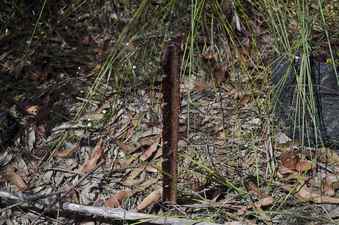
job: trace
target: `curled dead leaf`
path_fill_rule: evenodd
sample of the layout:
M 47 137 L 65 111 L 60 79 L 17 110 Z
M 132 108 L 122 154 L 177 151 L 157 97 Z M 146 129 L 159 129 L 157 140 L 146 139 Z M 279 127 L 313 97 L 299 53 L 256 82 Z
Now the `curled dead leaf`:
M 160 136 L 156 134 L 151 134 L 149 135 L 140 137 L 138 140 L 138 143 L 142 146 L 149 146 L 153 144 L 155 142 L 160 138 Z
M 114 168 L 117 169 L 127 169 L 132 163 L 135 159 L 134 157 L 131 157 L 125 160 L 114 160 L 113 165 L 114 163 Z M 111 167 L 111 164 L 110 165 Z
M 140 145 L 129 144 L 123 143 L 119 141 L 116 142 L 116 143 L 123 152 L 127 154 L 131 154 L 138 150 L 140 147 Z
M 162 194 L 162 188 L 159 189 L 152 192 L 137 206 L 137 210 L 139 211 L 143 210 L 148 207 L 154 204 L 159 202 L 161 200 Z
M 145 170 L 145 166 L 141 166 L 141 167 L 136 168 L 131 171 L 127 178 L 123 183 L 124 186 L 128 186 L 128 187 L 136 185 L 141 183 L 145 180 L 146 176 Z
M 151 165 L 147 165 L 145 169 L 147 172 L 154 173 L 158 173 L 158 169 L 155 167 Z
M 284 152 L 283 152 L 280 157 L 281 164 L 285 167 L 291 170 L 296 170 L 296 166 L 299 160 L 299 156 L 292 150 Z
M 112 208 L 117 208 L 121 207 L 122 201 L 130 196 L 130 193 L 126 191 L 120 191 L 118 192 L 106 200 L 104 204 L 106 208 L 107 207 Z
M 264 197 L 265 195 L 260 189 L 257 184 L 256 179 L 256 178 L 252 176 L 248 176 L 244 181 L 244 184 L 246 188 L 249 193 L 253 193 L 254 194 L 260 198 Z
M 91 155 L 80 168 L 80 172 L 87 173 L 93 170 L 96 166 L 100 159 L 104 157 L 103 156 L 104 151 L 102 147 L 103 142 L 101 138 L 97 143 Z
M 281 164 L 279 170 L 280 171 L 284 172 L 286 174 L 291 172 L 287 170 L 289 170 L 293 171 L 302 172 L 306 172 L 312 169 L 313 167 L 312 161 L 300 159 L 298 155 L 292 150 L 289 151 L 287 151 L 281 154 L 280 158 Z
M 24 180 L 21 176 L 17 174 L 16 169 L 17 168 L 11 167 L 7 169 L 4 176 L 7 181 L 12 184 L 16 186 L 18 190 L 18 191 L 22 191 L 27 190 L 28 186 L 27 186 L 25 181 Z
M 222 64 L 218 65 L 216 65 L 213 72 L 214 78 L 217 84 L 219 85 L 223 82 L 227 80 L 229 77 L 229 75 L 226 65 Z
M 295 173 L 295 171 L 281 165 L 280 165 L 278 169 L 278 170 L 281 175 L 286 175 Z
M 244 95 L 240 97 L 239 104 L 242 106 L 246 106 L 251 100 L 251 96 L 247 95 Z
M 299 191 L 294 194 L 297 198 L 303 201 L 311 202 L 321 204 L 339 204 L 339 198 L 332 197 L 324 195 L 324 194 L 319 191 L 314 191 L 310 188 L 305 185 L 303 185 L 299 190 L 298 188 Z M 293 192 L 293 189 L 285 186 L 283 186 L 283 188 L 291 192 Z
M 266 196 L 268 197 L 263 198 L 258 201 L 254 203 L 254 205 L 256 208 L 260 208 L 269 206 L 273 204 L 273 198 L 270 196 Z
M 312 162 L 308 160 L 299 160 L 296 165 L 296 166 L 295 170 L 299 172 L 306 172 L 312 169 L 313 167 Z
M 158 140 L 147 148 L 146 149 L 141 156 L 140 159 L 144 161 L 148 160 L 158 149 L 159 139 Z
M 151 179 L 147 179 L 145 182 L 141 183 L 134 188 L 133 189 L 133 194 L 135 194 L 139 192 L 143 192 L 147 189 L 151 187 L 157 183 L 158 183 L 158 178 L 149 178 Z
M 253 204 L 252 204 L 245 206 L 242 207 L 238 209 L 237 213 L 239 214 L 237 215 L 243 215 L 247 212 L 246 211 L 254 207 L 258 209 L 262 209 L 260 208 L 270 206 L 273 204 L 273 197 L 269 196 L 268 196 L 259 200 Z
M 207 82 L 200 80 L 198 80 L 194 82 L 194 86 L 193 89 L 198 92 L 202 92 L 212 88 L 210 84 L 206 83 Z
M 335 191 L 332 181 L 329 179 L 325 178 L 321 187 L 322 187 L 322 191 L 325 195 L 329 196 L 333 196 L 331 197 L 335 196 Z

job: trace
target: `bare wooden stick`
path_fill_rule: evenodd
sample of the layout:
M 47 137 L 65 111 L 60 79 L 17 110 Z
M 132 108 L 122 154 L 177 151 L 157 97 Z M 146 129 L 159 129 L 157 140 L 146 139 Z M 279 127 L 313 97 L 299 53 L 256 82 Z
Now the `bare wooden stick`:
M 163 162 L 162 166 L 163 174 L 163 200 L 172 204 L 176 204 L 177 180 L 177 156 L 178 134 L 179 124 L 180 102 L 180 98 L 179 65 L 179 52 L 178 47 L 179 43 L 179 39 L 178 39 L 171 42 L 165 51 L 164 58 L 163 67 L 165 75 L 162 86 L 164 104 L 163 111 L 163 130 L 162 134 L 163 140 Z
M 43 203 L 39 201 L 33 204 L 29 204 L 26 199 L 34 199 L 34 196 L 30 195 L 24 194 L 17 195 L 12 193 L 0 191 L 0 204 L 6 204 L 4 205 L 15 204 L 21 202 L 26 202 L 26 204 L 21 204 L 20 207 L 23 208 L 29 208 L 35 210 L 40 211 L 44 208 L 49 208 L 48 213 L 61 213 L 61 215 L 74 215 L 84 217 L 95 218 L 99 220 L 122 221 L 136 221 L 151 225 L 222 225 L 220 224 L 211 223 L 205 222 L 201 222 L 185 219 L 171 217 L 159 216 L 152 215 L 128 211 L 124 209 L 120 208 L 112 208 L 100 207 L 88 206 L 71 203 L 64 203 L 58 206 L 48 207 Z M 224 223 L 224 225 L 245 225 L 245 223 L 239 222 L 231 222 L 227 223 Z

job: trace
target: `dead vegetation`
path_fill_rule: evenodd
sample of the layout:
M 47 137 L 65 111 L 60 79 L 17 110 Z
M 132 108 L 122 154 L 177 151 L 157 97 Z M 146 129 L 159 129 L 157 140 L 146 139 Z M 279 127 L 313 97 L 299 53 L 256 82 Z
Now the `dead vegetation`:
M 9 132 L 10 141 L 3 142 L 0 151 L 0 224 L 114 224 L 118 222 L 132 224 L 140 222 L 153 224 L 337 224 L 339 199 L 337 195 L 339 158 L 333 149 L 304 147 L 278 130 L 276 118 L 272 117 L 270 64 L 274 58 L 274 37 L 260 5 L 247 1 L 213 1 L 209 3 L 202 1 L 144 1 L 78 1 L 51 3 L 44 1 L 25 3 L 5 1 L 3 6 L 6 10 L 0 21 L 4 22 L 0 36 L 0 110 L 12 113 L 17 129 L 9 130 L 8 119 L 0 120 L 0 141 L 4 140 L 2 132 Z M 178 134 L 177 183 L 177 203 L 173 205 L 164 204 L 162 195 L 163 161 L 163 114 L 164 102 L 161 90 L 163 53 L 169 41 L 179 34 L 184 38 L 179 48 L 182 61 L 180 72 L 180 108 Z

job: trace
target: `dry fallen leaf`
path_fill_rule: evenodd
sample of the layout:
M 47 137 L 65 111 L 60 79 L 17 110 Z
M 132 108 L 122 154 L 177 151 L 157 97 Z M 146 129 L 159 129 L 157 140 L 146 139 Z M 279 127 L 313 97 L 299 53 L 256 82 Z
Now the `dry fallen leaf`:
M 255 202 L 254 204 L 256 208 L 260 208 L 272 205 L 273 203 L 273 198 L 270 196 L 268 196 L 264 198 L 259 200 L 260 201 Z
M 314 191 L 310 188 L 305 185 L 304 184 L 296 194 L 295 192 L 295 196 L 301 200 L 304 201 L 316 203 L 321 204 L 339 204 L 339 198 L 331 197 L 325 195 L 319 191 L 317 192 Z M 290 187 L 286 186 L 281 186 L 285 189 L 291 192 L 293 192 Z
M 80 225 L 93 225 L 97 224 L 93 221 L 89 221 L 85 222 L 81 222 Z
M 150 134 L 152 135 L 143 136 L 138 139 L 138 144 L 139 142 L 140 146 L 149 146 L 153 144 L 155 142 L 160 138 L 160 136 L 156 134 Z
M 18 190 L 18 191 L 22 191 L 27 190 L 28 186 L 27 187 L 26 183 L 22 177 L 16 173 L 16 169 L 13 167 L 11 167 L 7 169 L 4 176 L 7 181 L 12 184 L 16 186 Z
M 207 82 L 200 80 L 198 80 L 194 82 L 194 86 L 193 89 L 198 92 L 202 92 L 212 88 L 212 87 L 209 83 L 205 83 Z
M 270 196 L 266 196 L 268 197 L 264 197 L 264 198 L 259 200 L 253 204 L 252 204 L 245 206 L 244 206 L 237 210 L 238 215 L 243 215 L 247 212 L 246 211 L 254 207 L 257 209 L 261 209 L 263 207 L 269 206 L 273 204 L 273 198 Z
M 296 166 L 299 160 L 299 156 L 292 150 L 284 152 L 283 152 L 280 157 L 281 165 L 291 170 L 296 170 Z
M 127 154 L 131 154 L 138 150 L 140 147 L 140 145 L 138 145 L 128 144 L 117 141 L 116 143 L 123 152 Z
M 245 106 L 250 102 L 251 98 L 252 97 L 248 95 L 244 95 L 240 97 L 239 103 L 241 106 Z
M 219 85 L 223 82 L 227 80 L 229 77 L 229 75 L 226 65 L 220 64 L 215 66 L 213 76 L 214 74 L 214 78 L 217 84 Z
M 244 184 L 246 188 L 249 193 L 253 193 L 254 194 L 260 198 L 266 197 L 264 193 L 263 193 L 257 185 L 256 178 L 252 176 L 248 176 L 244 181 Z
M 151 165 L 147 165 L 145 169 L 145 171 L 152 173 L 158 173 L 158 169 L 155 167 Z
M 128 179 L 122 183 L 124 186 L 131 187 L 138 185 L 145 181 L 146 177 L 146 173 L 144 172 L 142 172 L 138 178 L 131 179 L 131 178 Z
M 145 166 L 141 166 L 141 167 L 136 168 L 132 170 L 127 178 L 123 183 L 124 186 L 133 186 L 141 183 L 145 180 L 146 174 L 144 171 L 145 170 Z
M 104 151 L 103 150 L 102 146 L 103 142 L 101 138 L 97 143 L 91 155 L 80 168 L 80 172 L 87 173 L 93 170 L 96 166 L 99 161 L 103 156 Z
M 239 49 L 239 59 L 241 64 L 248 65 L 250 64 L 250 50 L 251 52 L 250 48 L 243 47 Z M 247 41 L 247 44 L 249 39 L 244 42 L 246 43 Z
M 331 165 L 339 165 L 339 156 L 336 152 L 335 150 L 327 148 L 322 148 L 317 151 L 318 160 L 321 162 Z
M 282 175 L 286 175 L 295 173 L 295 171 L 281 165 L 278 167 L 278 172 Z
M 154 156 L 153 159 L 157 159 L 162 156 L 162 151 L 157 151 Z M 162 146 L 162 143 L 159 145 Z
M 154 204 L 159 202 L 161 200 L 162 192 L 162 188 L 159 189 L 152 192 L 137 206 L 137 210 L 140 211 Z
M 122 203 L 122 201 L 130 196 L 130 193 L 126 191 L 120 191 L 118 192 L 106 200 L 104 204 L 106 206 L 104 207 L 115 208 L 120 208 Z
M 333 185 L 333 181 L 332 183 L 331 179 L 325 178 L 323 182 L 323 185 L 321 186 L 322 190 L 323 193 L 328 196 L 333 196 L 331 197 L 335 196 L 335 190 Z
M 74 152 L 75 152 L 81 147 L 79 146 L 81 145 L 77 144 L 70 147 L 66 148 L 65 148 L 55 152 L 54 155 L 55 157 L 60 158 L 68 158 L 73 156 Z
M 314 167 L 313 166 L 312 162 L 308 160 L 304 160 L 300 159 L 298 155 L 292 150 L 288 151 L 287 151 L 281 154 L 280 159 L 281 163 L 280 167 L 281 169 L 278 169 L 285 172 L 285 174 L 289 173 L 288 169 L 289 170 L 300 172 L 306 172 L 312 169 Z M 285 170 L 282 169 L 285 167 Z
M 113 161 L 114 169 L 127 169 L 132 163 L 135 159 L 134 157 L 131 157 L 125 160 L 115 160 Z M 111 165 L 113 163 L 110 163 L 110 167 Z
M 202 190 L 204 187 L 204 185 L 201 180 L 198 176 L 193 176 L 190 178 L 191 186 L 191 190 L 194 192 L 198 192 L 202 191 Z
M 139 192 L 143 192 L 147 189 L 151 187 L 157 183 L 158 183 L 159 179 L 157 178 L 149 178 L 151 179 L 147 179 L 145 182 L 141 183 L 140 184 L 133 188 L 133 194 L 135 194 Z
M 297 164 L 296 163 L 296 167 L 295 170 L 299 172 L 306 172 L 312 169 L 313 167 L 312 162 L 308 160 L 299 160 Z
M 143 153 L 140 158 L 141 160 L 145 161 L 149 159 L 158 149 L 159 139 L 158 140 L 147 148 Z

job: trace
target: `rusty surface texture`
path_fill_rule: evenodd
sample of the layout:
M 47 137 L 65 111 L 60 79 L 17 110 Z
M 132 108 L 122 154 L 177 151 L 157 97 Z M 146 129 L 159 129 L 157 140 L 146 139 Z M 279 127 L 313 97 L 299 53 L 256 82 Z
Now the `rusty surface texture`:
M 177 180 L 177 156 L 178 134 L 179 124 L 180 102 L 180 86 L 179 69 L 180 65 L 179 58 L 179 51 L 180 41 L 176 40 L 170 42 L 165 52 L 163 62 L 163 67 L 165 75 L 162 86 L 164 106 L 163 107 L 163 134 L 162 132 L 163 141 L 163 200 L 171 204 L 176 204 Z

